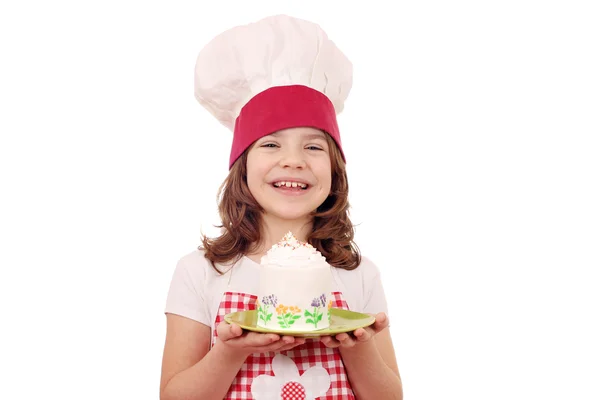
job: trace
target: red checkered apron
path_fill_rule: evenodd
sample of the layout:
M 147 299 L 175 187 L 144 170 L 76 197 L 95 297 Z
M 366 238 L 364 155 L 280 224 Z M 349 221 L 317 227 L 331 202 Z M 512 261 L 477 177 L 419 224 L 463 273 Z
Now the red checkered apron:
M 300 375 L 313 366 L 320 366 L 326 369 L 331 379 L 331 384 L 328 392 L 323 396 L 316 398 L 320 400 L 350 400 L 355 398 L 349 383 L 339 350 L 326 347 L 317 339 L 307 339 L 305 344 L 281 353 L 295 362 Z M 266 374 L 273 376 L 271 365 L 273 358 L 277 353 L 270 352 L 268 353 L 254 353 L 248 357 L 233 381 L 225 398 L 231 400 L 252 399 L 251 388 L 253 379 L 260 375 Z M 220 304 L 213 329 L 212 345 L 217 338 L 216 327 L 224 320 L 224 316 L 232 312 L 256 309 L 257 296 L 238 292 L 227 291 L 224 295 Z M 304 390 L 298 382 L 290 382 L 284 387 L 278 400 L 311 400 L 304 397 Z M 347 304 L 343 298 L 341 292 L 333 292 L 332 307 L 349 310 Z

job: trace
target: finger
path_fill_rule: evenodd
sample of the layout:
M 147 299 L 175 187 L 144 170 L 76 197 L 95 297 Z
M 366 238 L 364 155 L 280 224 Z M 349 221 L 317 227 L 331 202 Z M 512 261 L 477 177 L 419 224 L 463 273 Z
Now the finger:
M 285 345 L 279 349 L 277 350 L 280 351 L 284 351 L 292 349 L 302 345 L 304 343 L 293 343 L 291 344 Z
M 339 347 L 340 343 L 333 337 L 329 336 L 322 336 L 320 340 L 325 346 L 331 348 L 335 348 Z
M 266 346 L 272 344 L 276 342 L 280 342 L 280 336 L 276 334 L 266 334 L 254 332 L 249 332 L 247 336 L 244 339 L 243 345 L 246 347 L 259 347 Z
M 284 348 L 291 348 L 296 347 L 305 343 L 305 338 L 289 336 L 284 336 L 282 337 L 282 341 L 284 344 Z
M 358 329 L 354 331 L 354 335 L 357 341 L 360 342 L 365 342 L 369 340 L 374 335 L 374 331 L 370 329 L 358 328 L 360 329 Z
M 360 328 L 354 331 L 354 338 L 359 342 L 366 342 L 372 339 L 377 333 L 374 329 L 370 328 L 366 327 L 368 328 Z
M 286 344 L 281 340 L 278 341 L 273 343 L 269 345 L 257 348 L 255 352 L 275 352 L 284 351 L 297 347 L 304 343 L 295 343 Z
M 335 336 L 335 340 L 336 339 L 341 343 L 343 341 L 348 339 L 349 337 L 350 336 L 346 333 L 340 333 Z
M 281 339 L 283 343 L 287 344 L 291 344 L 295 343 L 295 339 L 297 339 L 293 336 L 282 336 Z
M 340 346 L 343 347 L 350 347 L 354 346 L 355 342 L 347 333 L 344 333 L 336 335 L 336 339 L 340 342 Z

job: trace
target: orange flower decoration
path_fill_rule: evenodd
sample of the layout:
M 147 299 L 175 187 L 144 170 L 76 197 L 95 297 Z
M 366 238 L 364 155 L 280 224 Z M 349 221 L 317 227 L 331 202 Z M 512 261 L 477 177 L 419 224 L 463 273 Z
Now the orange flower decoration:
M 330 300 L 328 305 L 328 309 L 331 309 L 332 307 L 332 301 Z
M 286 306 L 282 304 L 279 304 L 276 309 L 277 314 L 279 315 L 283 315 L 288 313 L 289 312 L 292 314 L 297 314 L 301 312 L 301 309 L 296 306 Z
M 284 304 L 279 304 L 276 309 L 277 314 L 280 315 L 287 313 L 288 309 L 289 308 L 283 305 Z

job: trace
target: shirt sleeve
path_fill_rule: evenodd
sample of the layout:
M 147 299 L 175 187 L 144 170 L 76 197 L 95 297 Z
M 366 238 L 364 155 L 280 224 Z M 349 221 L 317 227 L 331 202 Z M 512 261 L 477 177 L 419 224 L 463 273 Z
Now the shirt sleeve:
M 364 268 L 363 277 L 363 313 L 376 314 L 382 312 L 388 314 L 388 308 L 385 294 L 381 279 L 380 270 L 373 262 L 362 256 L 361 268 Z
M 211 326 L 207 303 L 204 294 L 204 290 L 206 279 L 206 269 L 202 267 L 206 261 L 201 254 L 191 254 L 179 260 L 175 268 L 167 297 L 165 312 L 182 316 L 199 322 L 207 326 Z

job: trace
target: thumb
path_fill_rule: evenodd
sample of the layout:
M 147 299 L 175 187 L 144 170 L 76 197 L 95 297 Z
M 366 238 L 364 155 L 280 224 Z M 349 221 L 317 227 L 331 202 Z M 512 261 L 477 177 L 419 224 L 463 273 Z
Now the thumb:
M 375 316 L 375 320 L 374 327 L 377 332 L 381 331 L 389 325 L 389 321 L 386 314 L 384 313 L 380 313 Z
M 239 325 L 233 324 L 229 324 L 226 322 L 221 322 L 217 328 L 217 335 L 222 341 L 226 341 L 242 335 L 243 331 Z

